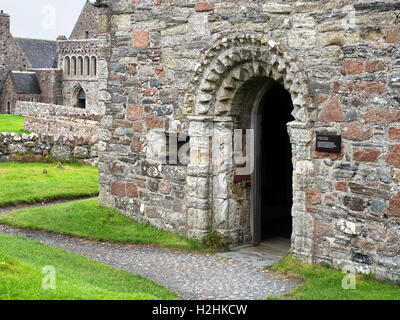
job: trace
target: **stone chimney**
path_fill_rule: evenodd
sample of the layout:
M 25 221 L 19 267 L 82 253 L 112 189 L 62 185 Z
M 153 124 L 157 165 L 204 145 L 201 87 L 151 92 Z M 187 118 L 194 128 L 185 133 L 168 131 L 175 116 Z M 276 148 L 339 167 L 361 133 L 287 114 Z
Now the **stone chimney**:
M 0 34 L 7 33 L 11 32 L 10 31 L 10 16 L 7 14 L 2 11 L 4 10 L 0 10 Z

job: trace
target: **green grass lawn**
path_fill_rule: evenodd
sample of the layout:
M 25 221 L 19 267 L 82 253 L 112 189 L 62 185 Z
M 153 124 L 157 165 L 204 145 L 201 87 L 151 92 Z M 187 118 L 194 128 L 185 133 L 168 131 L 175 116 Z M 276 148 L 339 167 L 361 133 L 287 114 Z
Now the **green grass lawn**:
M 20 228 L 25 228 L 38 229 L 76 236 L 96 240 L 106 240 L 114 242 L 120 242 L 136 244 L 148 244 L 159 245 L 176 249 L 195 250 L 206 250 L 199 242 L 182 237 L 172 233 L 160 231 L 145 224 L 136 222 L 115 210 L 99 207 L 97 198 L 91 198 L 58 205 L 20 210 L 0 216 L 0 224 L 5 224 Z
M 356 289 L 345 290 L 342 286 L 342 281 L 346 274 L 334 269 L 317 265 L 312 265 L 302 262 L 291 255 L 286 255 L 279 263 L 269 268 L 281 274 L 304 279 L 305 283 L 293 291 L 284 295 L 284 297 L 301 300 L 400 300 L 400 285 L 383 283 L 376 280 L 370 276 L 360 275 L 356 275 Z
M 30 134 L 30 132 L 25 130 L 24 129 L 24 118 L 23 116 L 19 116 L 7 114 L 0 114 L 0 132 L 8 132 L 21 133 L 25 133 Z
M 65 164 L 62 169 L 58 169 L 56 163 L 26 163 L 9 162 L 5 163 L 0 163 L 0 207 L 8 205 L 14 205 L 20 203 L 32 203 L 57 199 L 68 199 L 80 196 L 98 194 L 98 168 L 79 164 Z M 43 169 L 47 170 L 48 174 L 43 174 Z
M 146 278 L 113 268 L 92 260 L 69 252 L 26 239 L 4 235 L 0 235 L 0 300 L 174 300 L 178 298 L 176 294 Z M 56 272 L 55 290 L 43 290 L 42 285 L 42 280 L 45 275 L 41 269 L 46 266 L 53 266 Z

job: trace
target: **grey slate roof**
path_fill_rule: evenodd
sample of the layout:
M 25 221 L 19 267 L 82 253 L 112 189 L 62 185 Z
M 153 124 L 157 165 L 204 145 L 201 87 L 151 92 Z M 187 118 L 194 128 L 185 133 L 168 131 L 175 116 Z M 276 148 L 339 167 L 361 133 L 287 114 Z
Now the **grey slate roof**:
M 32 68 L 57 68 L 57 61 L 58 57 L 57 52 L 57 41 L 41 40 L 33 39 L 15 38 L 21 50 L 28 60 Z
M 41 94 L 41 91 L 39 81 L 37 77 L 36 73 L 30 72 L 12 72 L 11 75 L 11 79 L 15 88 L 16 93 L 19 94 Z

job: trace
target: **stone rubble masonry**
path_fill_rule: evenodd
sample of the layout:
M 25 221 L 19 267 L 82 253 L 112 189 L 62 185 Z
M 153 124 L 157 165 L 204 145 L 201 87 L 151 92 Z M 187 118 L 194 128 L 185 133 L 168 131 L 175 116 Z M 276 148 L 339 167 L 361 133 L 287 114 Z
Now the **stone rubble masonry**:
M 34 134 L 0 133 L 0 162 L 15 161 L 34 162 L 38 162 L 42 160 L 47 159 L 51 156 L 53 159 L 69 161 L 75 160 L 86 164 L 95 165 L 98 163 L 98 144 L 83 140 L 79 137 L 70 135 L 64 136 L 42 135 Z
M 223 137 L 233 137 L 233 130 L 250 128 L 251 112 L 259 93 L 266 87 L 268 78 L 279 81 L 291 95 L 294 108 L 292 114 L 295 120 L 287 125 L 293 152 L 293 220 L 292 247 L 296 256 L 307 262 L 328 264 L 339 269 L 352 265 L 357 272 L 371 273 L 378 278 L 393 281 L 400 279 L 400 142 L 399 90 L 400 86 L 400 26 L 394 13 L 400 6 L 397 0 L 359 1 L 259 1 L 221 0 L 207 1 L 185 0 L 104 0 L 99 12 L 99 39 L 97 51 L 99 64 L 98 103 L 104 107 L 105 114 L 100 121 L 99 146 L 100 204 L 120 210 L 133 219 L 147 223 L 161 229 L 200 239 L 211 229 L 217 230 L 234 244 L 252 244 L 252 178 L 247 175 L 242 179 L 235 171 L 242 166 L 217 157 L 229 143 Z M 165 152 L 161 131 L 187 133 L 190 138 L 190 163 L 186 165 L 165 164 L 147 156 L 150 149 Z M 342 134 L 342 151 L 338 154 L 315 152 L 316 132 Z M 269 121 L 275 121 L 272 111 Z
M 34 133 L 30 135 L 21 135 L 11 134 L 11 139 L 9 134 L 4 133 L 3 147 L 0 153 L 1 161 L 11 161 L 12 159 L 22 161 L 37 161 L 49 155 L 58 160 L 76 160 L 93 165 L 98 163 L 99 121 L 100 117 L 83 109 L 39 103 L 18 101 L 15 110 L 15 114 L 24 116 L 24 129 Z
M 94 144 L 98 142 L 99 136 L 99 121 L 100 117 L 97 115 L 89 113 L 86 109 L 82 109 L 65 106 L 61 106 L 48 104 L 29 102 L 18 101 L 14 113 L 25 117 L 24 126 L 25 130 L 39 134 L 50 135 L 70 135 L 75 136 L 88 143 Z

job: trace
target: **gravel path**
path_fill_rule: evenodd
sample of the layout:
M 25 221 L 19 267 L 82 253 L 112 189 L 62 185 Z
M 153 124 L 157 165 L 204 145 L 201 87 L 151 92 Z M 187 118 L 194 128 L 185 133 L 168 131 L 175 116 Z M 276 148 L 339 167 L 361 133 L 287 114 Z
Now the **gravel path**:
M 0 233 L 24 237 L 88 257 L 111 266 L 136 274 L 142 275 L 156 282 L 177 293 L 182 299 L 193 300 L 261 300 L 271 295 L 281 294 L 290 291 L 300 284 L 296 281 L 277 278 L 263 269 L 240 261 L 226 259 L 212 255 L 170 250 L 165 248 L 104 243 L 79 239 L 37 231 L 28 231 L 15 229 L 5 226 L 0 226 Z

